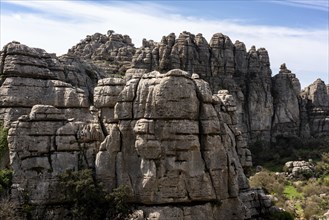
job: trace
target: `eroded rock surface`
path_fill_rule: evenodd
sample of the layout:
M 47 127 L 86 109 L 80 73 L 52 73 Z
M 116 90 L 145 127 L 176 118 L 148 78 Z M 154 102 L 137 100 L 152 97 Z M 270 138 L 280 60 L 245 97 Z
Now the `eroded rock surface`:
M 318 79 L 300 93 L 302 99 L 301 104 L 302 123 L 302 126 L 309 128 L 310 135 L 315 136 L 319 136 L 328 134 L 329 130 L 329 99 L 328 88 L 325 84 L 321 79 Z
M 100 78 L 104 78 L 104 72 L 91 64 L 86 63 L 78 58 L 67 55 L 57 58 L 55 54 L 48 54 L 43 49 L 31 48 L 17 42 L 12 42 L 5 46 L 1 53 L 0 73 L 1 79 L 0 83 L 1 87 L 0 94 L 0 119 L 5 121 L 5 126 L 18 119 L 21 115 L 28 114 L 33 106 L 38 104 L 51 105 L 65 110 L 66 118 L 83 118 L 83 113 L 88 112 L 89 107 L 93 102 L 93 96 L 94 88 Z
M 112 74 L 119 74 L 124 75 L 125 71 L 130 68 L 132 58 L 135 53 L 135 48 L 130 37 L 126 35 L 117 34 L 110 30 L 106 35 L 98 33 L 92 34 L 94 35 L 89 35 L 83 40 L 75 46 L 72 47 L 68 52 L 69 55 L 74 55 L 88 61 L 93 63 L 93 64 L 102 68 L 107 75 Z
M 62 203 L 62 198 L 58 188 L 58 175 L 67 170 L 78 170 L 88 168 L 93 169 L 95 166 L 95 158 L 100 144 L 104 139 L 104 135 L 96 118 L 91 114 L 86 113 L 84 121 L 67 120 L 64 111 L 49 105 L 34 105 L 29 115 L 22 115 L 16 122 L 12 123 L 9 132 L 8 141 L 10 152 L 10 166 L 14 172 L 12 182 L 11 199 L 23 206 L 26 205 L 26 196 L 28 196 L 29 203 L 35 207 L 35 214 L 38 218 L 53 219 L 45 216 L 47 208 L 53 212 L 52 207 Z
M 315 169 L 314 164 L 310 163 L 312 162 L 300 161 L 290 161 L 286 162 L 283 169 L 284 169 L 288 178 L 295 180 L 304 179 L 308 178 L 313 177 L 315 173 L 314 171 Z
M 196 73 L 204 80 L 208 82 L 212 92 L 216 94 L 218 90 L 229 90 L 236 101 L 237 113 L 237 119 L 242 135 L 250 143 L 260 140 L 269 142 L 275 141 L 277 136 L 298 136 L 305 137 L 320 134 L 322 129 L 327 132 L 328 123 L 318 118 L 326 118 L 325 104 L 313 99 L 315 97 L 320 97 L 316 100 L 328 100 L 328 95 L 323 88 L 313 86 L 311 90 L 306 91 L 300 96 L 300 84 L 295 74 L 288 70 L 284 63 L 281 67 L 280 72 L 272 78 L 269 55 L 266 49 L 253 46 L 248 50 L 243 42 L 237 41 L 233 43 L 229 37 L 221 33 L 214 34 L 208 43 L 201 33 L 195 35 L 185 31 L 177 36 L 173 33 L 162 37 L 160 42 L 144 39 L 140 48 L 135 48 L 128 36 L 118 34 L 110 30 L 106 36 L 98 33 L 87 37 L 69 51 L 69 54 L 80 56 L 101 67 L 107 73 L 122 73 L 126 71 L 129 76 L 140 71 L 144 73 L 155 70 L 164 73 L 173 69 L 181 69 L 191 74 Z M 313 106 L 321 105 L 320 109 L 316 107 L 310 107 L 309 99 Z M 311 97 L 313 93 L 322 94 Z M 303 96 L 308 98 L 299 98 Z
M 282 64 L 279 73 L 273 77 L 273 94 L 274 98 L 273 102 L 274 106 L 274 115 L 272 123 L 272 135 L 274 138 L 277 134 L 288 136 L 299 136 L 302 131 L 300 130 L 301 118 L 299 106 L 299 94 L 301 90 L 299 80 L 297 79 L 295 74 L 291 73 L 291 71 L 287 69 L 285 64 Z
M 295 75 L 283 64 L 278 75 L 272 77 L 268 52 L 263 48 L 252 47 L 247 53 L 245 45 L 239 41 L 232 43 L 229 37 L 219 33 L 213 35 L 209 43 L 201 34 L 194 35 L 185 31 L 177 37 L 173 33 L 162 38 L 161 42 L 143 40 L 142 48 L 134 48 L 130 38 L 110 31 L 108 35 L 96 34 L 89 36 L 71 49 L 67 55 L 58 57 L 41 49 L 31 48 L 17 42 L 12 42 L 5 46 L 0 55 L 0 118 L 9 130 L 10 167 L 14 169 L 12 198 L 22 203 L 24 193 L 29 192 L 31 203 L 38 206 L 40 218 L 45 208 L 49 208 L 49 213 L 58 213 L 57 175 L 67 170 L 93 169 L 106 190 L 110 191 L 120 185 L 128 185 L 133 195 L 131 202 L 138 205 L 144 218 L 164 219 L 256 219 L 270 208 L 269 199 L 259 190 L 250 190 L 244 171 L 252 166 L 251 154 L 247 144 L 257 140 L 274 141 L 277 136 L 298 136 L 305 137 L 329 134 L 329 101 L 328 90 L 323 81 L 318 80 L 301 92 L 299 82 Z M 114 74 L 124 74 L 125 78 L 114 78 Z M 49 219 L 54 217 L 42 216 Z
M 117 184 L 128 184 L 134 195 L 133 203 L 151 205 L 171 204 L 174 206 L 180 204 L 191 205 L 195 202 L 201 202 L 200 207 L 205 210 L 193 215 L 192 219 L 211 214 L 209 219 L 221 219 L 224 215 L 230 218 L 237 215 L 237 219 L 247 218 L 249 214 L 239 197 L 239 191 L 249 189 L 240 160 L 247 166 L 251 163 L 250 152 L 245 148 L 237 146 L 237 139 L 241 135 L 237 129 L 235 115 L 236 108 L 233 97 L 226 91 L 219 91 L 218 94 L 212 95 L 208 84 L 196 75 L 192 77 L 186 72 L 176 69 L 163 74 L 154 71 L 132 79 L 126 83 L 125 87 L 118 96 L 114 111 L 114 118 L 116 122 L 107 121 L 105 126 L 108 130 L 108 135 L 102 144 L 96 158 L 96 172 L 99 178 L 110 190 Z M 169 207 L 165 210 L 161 209 L 159 219 L 167 219 L 171 216 L 184 219 L 191 208 L 183 211 L 181 208 Z M 230 210 L 220 206 L 214 209 L 210 204 L 217 200 L 236 208 Z M 100 81 L 97 90 L 106 92 L 104 82 Z M 110 111 L 104 105 L 101 110 Z M 102 97 L 102 93 L 97 93 Z

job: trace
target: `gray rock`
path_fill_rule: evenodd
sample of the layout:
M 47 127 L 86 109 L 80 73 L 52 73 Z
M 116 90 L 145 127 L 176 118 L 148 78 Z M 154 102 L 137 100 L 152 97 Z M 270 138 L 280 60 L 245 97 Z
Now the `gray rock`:
M 291 136 L 298 136 L 300 131 L 300 125 L 301 121 L 299 101 L 300 85 L 299 81 L 296 77 L 291 71 L 287 69 L 285 64 L 282 64 L 279 74 L 275 75 L 272 80 L 273 84 L 273 93 L 274 117 L 272 123 L 272 136 L 274 137 L 278 135 Z
M 329 122 L 328 118 L 329 104 L 329 95 L 327 89 L 327 87 L 323 81 L 318 78 L 316 81 L 302 91 L 300 95 L 302 99 L 301 104 L 302 126 L 310 129 L 304 132 L 307 136 L 307 131 L 310 135 L 315 136 L 319 136 L 327 134 L 329 131 Z
M 14 170 L 12 197 L 18 201 L 23 191 L 29 192 L 34 204 L 41 208 L 59 202 L 56 186 L 57 175 L 69 169 L 74 170 L 90 168 L 96 171 L 96 177 L 109 192 L 118 185 L 126 185 L 132 190 L 132 203 L 139 203 L 141 211 L 131 218 L 179 219 L 256 219 L 263 212 L 271 208 L 270 199 L 258 190 L 250 190 L 244 171 L 252 165 L 251 153 L 247 144 L 257 140 L 274 141 L 277 135 L 306 137 L 328 134 L 329 126 L 327 117 L 329 108 L 328 87 L 319 79 L 300 93 L 299 80 L 283 63 L 278 74 L 272 78 L 268 53 L 263 47 L 257 50 L 254 46 L 247 52 L 245 45 L 238 40 L 233 44 L 229 37 L 220 33 L 214 34 L 209 44 L 201 34 L 182 33 L 177 37 L 173 33 L 166 36 L 158 43 L 151 40 L 143 40 L 142 47 L 136 49 L 127 35 L 122 35 L 109 31 L 107 35 L 97 33 L 87 37 L 71 49 L 68 54 L 60 57 L 37 48 L 31 48 L 17 42 L 8 43 L 0 53 L 0 118 L 9 130 L 10 167 Z M 290 171 L 297 174 L 307 166 L 295 166 Z M 64 216 L 60 212 L 43 217 Z M 123 75 L 126 71 L 125 78 L 115 78 L 118 74 Z
M 287 162 L 286 162 L 283 169 L 285 170 L 289 178 L 294 179 L 307 179 L 314 176 L 314 170 L 315 168 L 313 164 L 309 162 L 303 161 L 289 161 Z

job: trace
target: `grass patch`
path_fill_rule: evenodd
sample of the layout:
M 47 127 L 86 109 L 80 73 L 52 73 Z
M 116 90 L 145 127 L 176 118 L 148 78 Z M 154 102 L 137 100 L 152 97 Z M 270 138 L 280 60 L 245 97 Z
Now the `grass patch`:
M 296 210 L 297 215 L 299 216 L 303 216 L 304 215 L 304 211 L 302 205 L 300 201 L 297 201 L 294 205 L 294 206 Z
M 303 198 L 303 193 L 299 192 L 298 191 L 293 185 L 288 185 L 284 187 L 284 191 L 283 191 L 285 196 L 289 199 L 298 199 Z

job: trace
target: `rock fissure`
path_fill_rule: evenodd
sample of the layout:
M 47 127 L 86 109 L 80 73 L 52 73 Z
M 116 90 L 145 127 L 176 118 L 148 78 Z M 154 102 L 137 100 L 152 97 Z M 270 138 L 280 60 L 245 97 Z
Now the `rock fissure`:
M 4 47 L 0 54 L 1 55 L 0 66 L 0 85 L 1 87 L 4 81 L 4 74 L 3 76 L 5 64 L 5 60 L 7 53 L 7 46 L 4 46 Z

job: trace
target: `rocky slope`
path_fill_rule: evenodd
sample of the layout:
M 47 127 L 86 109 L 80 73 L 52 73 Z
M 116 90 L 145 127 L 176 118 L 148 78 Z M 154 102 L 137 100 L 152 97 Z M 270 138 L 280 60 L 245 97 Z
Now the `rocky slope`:
M 298 79 L 283 64 L 279 74 L 272 78 L 267 50 L 253 47 L 247 52 L 244 43 L 236 41 L 234 45 L 227 36 L 216 33 L 208 44 L 201 34 L 194 35 L 184 31 L 177 39 L 173 33 L 163 38 L 160 43 L 144 40 L 142 48 L 134 48 L 129 37 L 115 34 L 111 30 L 107 35 L 97 34 L 90 36 L 68 51 L 67 55 L 57 57 L 42 50 L 28 47 L 17 42 L 8 43 L 1 52 L 0 75 L 0 118 L 10 130 L 8 137 L 10 156 L 10 166 L 14 171 L 11 194 L 13 199 L 22 202 L 25 193 L 29 194 L 30 201 L 38 207 L 36 215 L 46 219 L 63 219 L 58 208 L 60 201 L 58 195 L 57 175 L 69 169 L 76 170 L 87 168 L 95 169 L 96 177 L 109 191 L 120 185 L 127 185 L 133 193 L 132 203 L 137 204 L 146 217 L 158 216 L 154 219 L 201 219 L 206 215 L 210 219 L 255 219 L 271 207 L 270 200 L 260 191 L 250 189 L 244 172 L 252 165 L 248 143 L 259 139 L 272 141 L 281 136 L 305 136 L 327 134 L 329 129 L 328 122 L 329 99 L 326 85 L 319 79 L 301 93 Z M 125 78 L 115 78 L 113 74 L 125 73 Z

